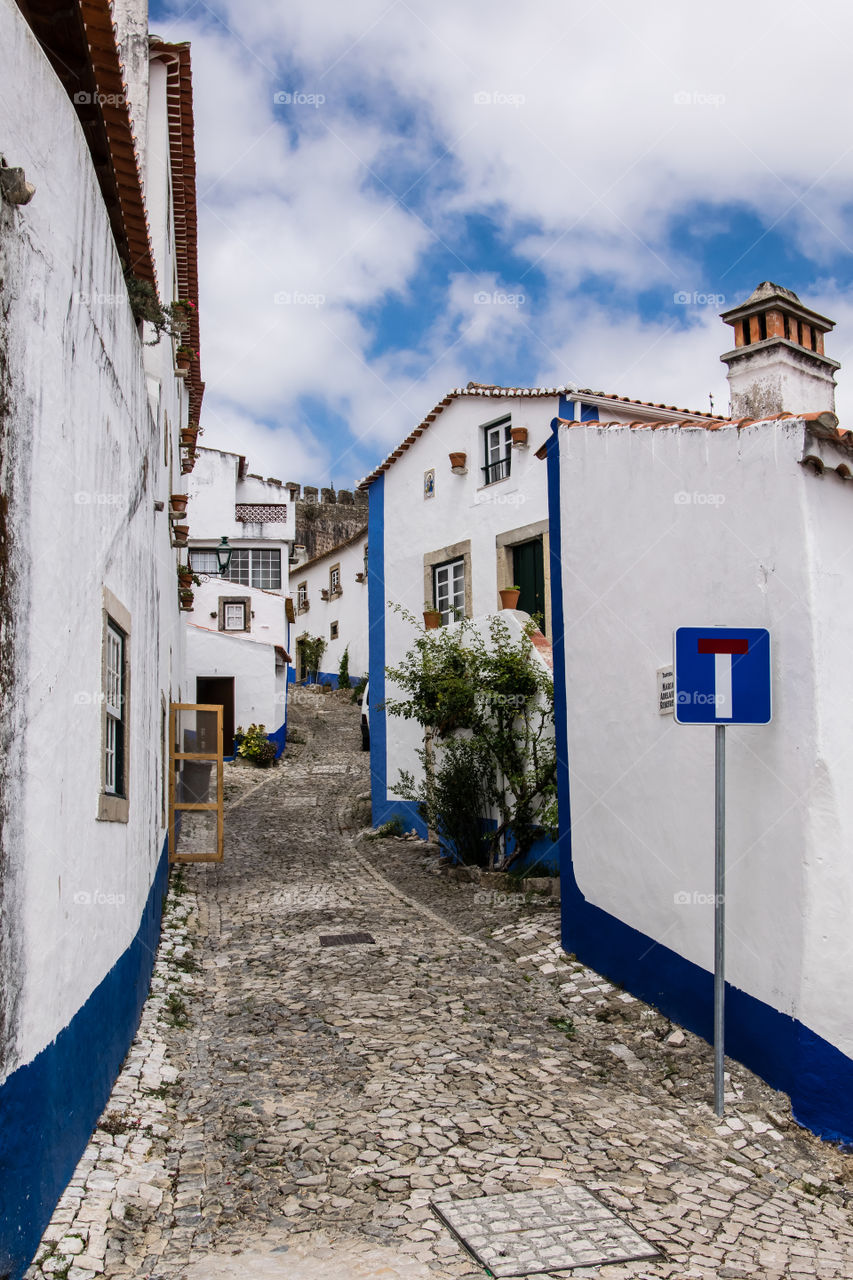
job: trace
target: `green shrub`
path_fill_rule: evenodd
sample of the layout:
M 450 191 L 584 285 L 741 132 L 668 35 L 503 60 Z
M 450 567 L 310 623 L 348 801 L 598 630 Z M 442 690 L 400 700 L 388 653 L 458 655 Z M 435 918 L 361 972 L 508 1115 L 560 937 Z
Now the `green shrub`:
M 240 727 L 237 731 L 237 736 L 243 736 L 236 751 L 241 757 L 263 767 L 269 766 L 276 757 L 276 745 L 268 737 L 263 724 L 259 725 L 251 724 L 244 734 Z
M 344 650 L 340 660 L 338 675 L 338 688 L 347 689 L 350 684 L 349 670 L 348 645 Z

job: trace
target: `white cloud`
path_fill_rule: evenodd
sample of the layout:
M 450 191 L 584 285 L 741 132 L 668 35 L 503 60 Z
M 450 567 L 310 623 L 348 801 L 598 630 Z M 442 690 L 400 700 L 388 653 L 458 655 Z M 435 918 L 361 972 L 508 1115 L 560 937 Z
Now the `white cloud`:
M 817 4 L 722 1 L 704 9 L 670 0 L 642 7 L 624 0 L 582 6 L 539 0 L 525 7 L 505 0 L 367 0 L 310 5 L 306 0 L 214 0 L 200 17 L 163 34 L 192 40 L 199 166 L 203 361 L 208 390 L 205 410 L 263 442 L 267 424 L 299 422 L 300 464 L 344 468 L 386 451 L 450 386 L 473 379 L 516 382 L 522 368 L 538 367 L 541 382 L 576 380 L 648 399 L 705 408 L 709 391 L 723 412 L 729 401 L 719 357 L 729 338 L 716 313 L 745 293 L 737 257 L 747 249 L 759 260 L 763 243 L 745 244 L 708 279 L 699 259 L 706 240 L 725 232 L 732 208 L 749 212 L 803 255 L 829 283 L 799 290 L 804 301 L 840 319 L 829 352 L 842 360 L 853 333 L 851 307 L 830 278 L 834 261 L 849 254 L 844 218 L 849 189 L 848 89 L 830 53 L 850 40 L 851 10 L 840 0 Z M 444 243 L 441 311 L 421 342 L 387 333 L 375 344 L 376 315 L 391 296 L 411 300 L 427 254 Z M 636 296 L 646 290 L 726 293 L 726 304 L 641 319 Z M 483 214 L 516 261 L 505 279 L 498 268 L 483 272 L 462 220 Z M 299 417 L 306 397 L 321 405 L 349 430 L 352 446 L 305 448 L 312 425 Z M 673 238 L 672 225 L 700 209 L 703 223 L 696 238 Z M 476 292 L 525 294 L 524 305 L 475 303 Z M 275 93 L 313 95 L 313 101 L 274 102 Z

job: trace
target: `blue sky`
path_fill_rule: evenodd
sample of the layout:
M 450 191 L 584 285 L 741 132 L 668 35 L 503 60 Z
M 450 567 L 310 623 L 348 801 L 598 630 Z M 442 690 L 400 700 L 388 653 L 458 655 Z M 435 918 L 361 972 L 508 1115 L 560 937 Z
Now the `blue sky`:
M 643 7 L 623 0 L 536 0 L 524 7 L 501 0 L 358 0 L 266 0 L 172 0 L 151 5 L 151 28 L 166 39 L 192 42 L 199 188 L 204 443 L 247 453 L 255 469 L 287 479 L 349 487 L 374 466 L 450 387 L 471 381 L 550 386 L 565 382 L 691 408 L 729 408 L 721 354 L 732 344 L 718 314 L 771 278 L 838 322 L 826 351 L 846 365 L 853 342 L 849 102 L 843 67 L 831 49 L 850 47 L 851 14 L 843 0 L 815 4 L 723 1 L 701 10 L 670 0 Z M 839 412 L 850 421 L 853 409 L 844 367 L 839 376 Z

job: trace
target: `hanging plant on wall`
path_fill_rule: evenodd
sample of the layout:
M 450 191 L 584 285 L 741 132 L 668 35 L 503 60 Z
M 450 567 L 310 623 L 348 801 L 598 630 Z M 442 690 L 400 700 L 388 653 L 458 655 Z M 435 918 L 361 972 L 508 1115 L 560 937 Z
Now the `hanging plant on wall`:
M 189 316 L 196 306 L 187 299 L 162 306 L 155 288 L 149 281 L 142 280 L 132 274 L 131 270 L 126 268 L 124 275 L 130 305 L 134 320 L 150 324 L 155 329 L 155 337 L 144 345 L 157 345 L 164 334 L 175 339 L 179 339 L 188 326 Z

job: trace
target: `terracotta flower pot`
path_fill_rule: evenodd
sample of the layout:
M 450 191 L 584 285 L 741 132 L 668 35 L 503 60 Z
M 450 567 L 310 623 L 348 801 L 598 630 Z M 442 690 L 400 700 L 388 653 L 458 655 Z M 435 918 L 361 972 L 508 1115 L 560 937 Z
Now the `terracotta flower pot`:
M 441 625 L 441 614 L 437 611 L 424 611 L 423 615 L 424 621 L 424 625 L 426 629 L 438 629 Z
M 191 590 L 193 582 L 193 575 L 191 570 L 186 572 L 179 572 L 178 576 L 179 588 L 182 592 Z
M 449 455 L 450 464 L 452 469 L 461 468 L 465 468 L 466 464 L 467 456 L 466 452 L 451 452 Z
M 198 428 L 183 428 L 180 433 L 180 440 L 182 445 L 187 446 L 195 446 L 198 434 Z
M 524 427 L 511 427 L 511 438 L 513 445 L 523 446 L 527 445 L 528 439 L 528 428 Z
M 170 497 L 170 508 L 175 514 L 181 516 L 185 513 L 188 501 L 188 495 L 184 494 L 172 494 Z
M 520 590 L 516 588 L 499 589 L 499 593 L 501 600 L 501 608 L 513 610 L 516 609 L 518 600 L 520 595 Z

